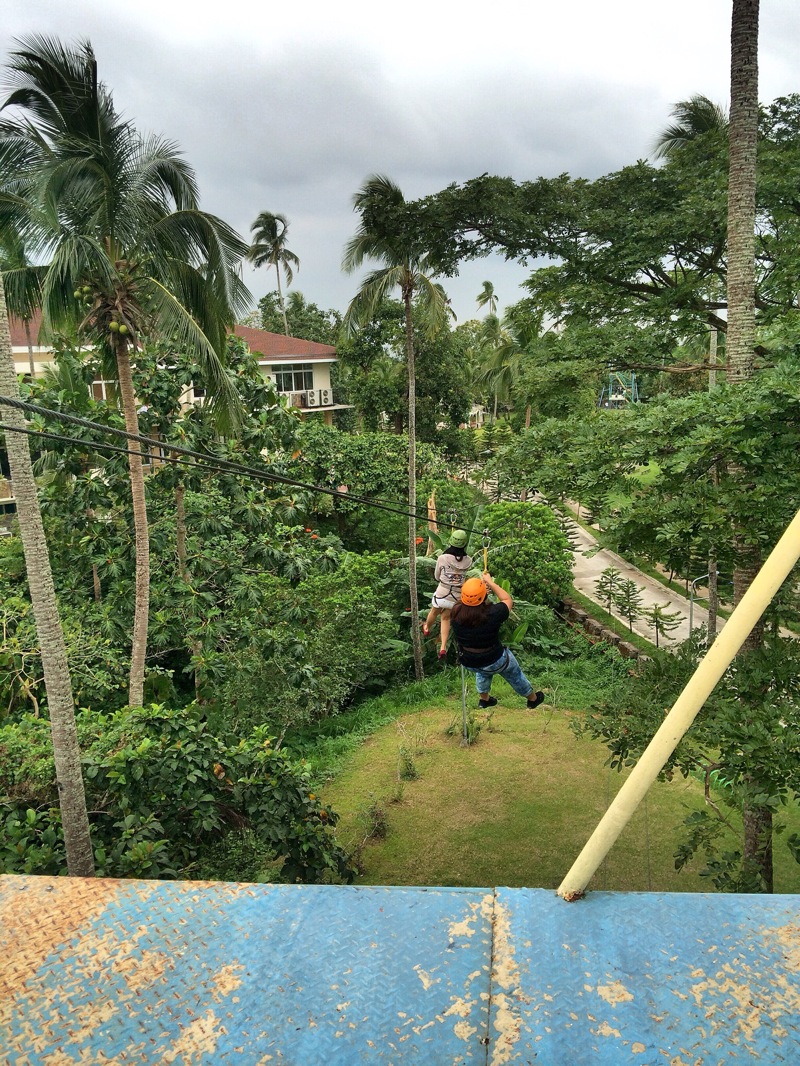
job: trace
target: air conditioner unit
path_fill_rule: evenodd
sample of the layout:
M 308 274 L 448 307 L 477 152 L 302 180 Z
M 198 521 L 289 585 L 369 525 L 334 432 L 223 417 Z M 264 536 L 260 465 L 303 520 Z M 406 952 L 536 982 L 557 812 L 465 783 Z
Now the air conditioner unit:
M 323 406 L 331 406 L 333 403 L 333 398 L 332 389 L 326 389 L 324 388 L 319 390 L 320 394 L 320 404 Z
M 315 390 L 308 390 L 306 394 L 306 403 L 307 407 L 315 407 L 319 405 L 319 390 L 313 389 Z

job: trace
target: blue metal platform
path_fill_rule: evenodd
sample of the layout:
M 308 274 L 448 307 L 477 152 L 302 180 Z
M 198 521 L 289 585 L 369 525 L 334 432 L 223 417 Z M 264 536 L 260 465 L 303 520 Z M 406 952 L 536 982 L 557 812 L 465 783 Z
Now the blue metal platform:
M 722 1066 L 740 1063 L 800 1064 L 800 897 L 595 893 L 569 905 L 547 890 L 284 886 L 0 876 L 0 1063 L 16 1066 L 68 1066 L 75 1063 L 279 1064 L 297 1066 L 524 1064 L 562 1066 Z

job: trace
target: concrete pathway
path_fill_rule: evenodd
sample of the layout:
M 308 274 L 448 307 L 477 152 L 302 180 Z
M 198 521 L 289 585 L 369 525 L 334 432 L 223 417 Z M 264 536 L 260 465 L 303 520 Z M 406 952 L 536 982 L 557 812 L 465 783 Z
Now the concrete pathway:
M 669 612 L 678 611 L 683 616 L 680 625 L 669 634 L 659 639 L 660 646 L 667 646 L 678 643 L 688 638 L 690 607 L 689 599 L 674 592 L 665 585 L 636 568 L 614 552 L 604 548 L 598 548 L 597 540 L 578 523 L 568 516 L 564 516 L 567 520 L 570 538 L 575 545 L 573 579 L 575 587 L 586 597 L 605 608 L 596 592 L 596 581 L 607 567 L 614 567 L 627 579 L 635 581 L 642 594 L 643 606 L 647 608 L 654 604 L 665 606 Z M 692 625 L 695 629 L 708 621 L 708 611 L 695 600 L 692 609 Z M 633 631 L 654 643 L 655 632 L 640 619 L 633 623 Z M 724 627 L 724 618 L 718 617 L 717 632 Z M 616 612 L 612 612 L 615 618 L 628 625 Z

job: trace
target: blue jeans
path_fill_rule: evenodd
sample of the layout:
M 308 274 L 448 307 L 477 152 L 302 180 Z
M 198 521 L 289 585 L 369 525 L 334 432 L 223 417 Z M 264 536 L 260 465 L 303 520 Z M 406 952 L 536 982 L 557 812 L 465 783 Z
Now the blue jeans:
M 512 652 L 506 648 L 501 657 L 494 663 L 479 668 L 465 667 L 476 673 L 476 687 L 479 697 L 489 695 L 494 675 L 499 675 L 520 695 L 526 697 L 533 691 L 533 687 L 521 668 Z

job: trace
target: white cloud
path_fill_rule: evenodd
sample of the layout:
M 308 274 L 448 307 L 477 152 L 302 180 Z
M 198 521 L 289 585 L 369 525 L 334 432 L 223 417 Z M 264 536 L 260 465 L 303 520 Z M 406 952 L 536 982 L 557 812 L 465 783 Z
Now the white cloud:
M 204 207 L 219 214 L 246 235 L 259 210 L 279 211 L 289 217 L 291 245 L 302 261 L 295 283 L 311 301 L 344 308 L 357 283 L 339 272 L 342 247 L 355 228 L 351 197 L 369 173 L 387 172 L 411 198 L 487 171 L 527 178 L 564 172 L 594 177 L 646 156 L 656 132 L 668 120 L 671 103 L 700 91 L 724 104 L 728 101 L 730 0 L 673 0 L 669 5 L 636 0 L 495 1 L 491 6 L 471 0 L 408 0 L 402 7 L 377 9 L 368 0 L 341 0 L 337 5 L 305 0 L 282 6 L 235 0 L 201 9 L 186 0 L 138 0 L 134 8 L 117 0 L 3 0 L 6 40 L 31 32 L 90 38 L 117 105 L 144 130 L 159 132 L 178 142 L 197 172 Z M 794 90 L 800 9 L 795 0 L 774 0 L 762 10 L 760 50 L 761 96 L 765 101 Z M 464 278 L 447 283 L 461 320 L 475 313 L 474 299 L 484 278 L 492 279 L 505 303 L 514 301 L 525 270 L 494 257 L 464 267 Z M 246 277 L 258 296 L 275 283 L 262 271 Z

